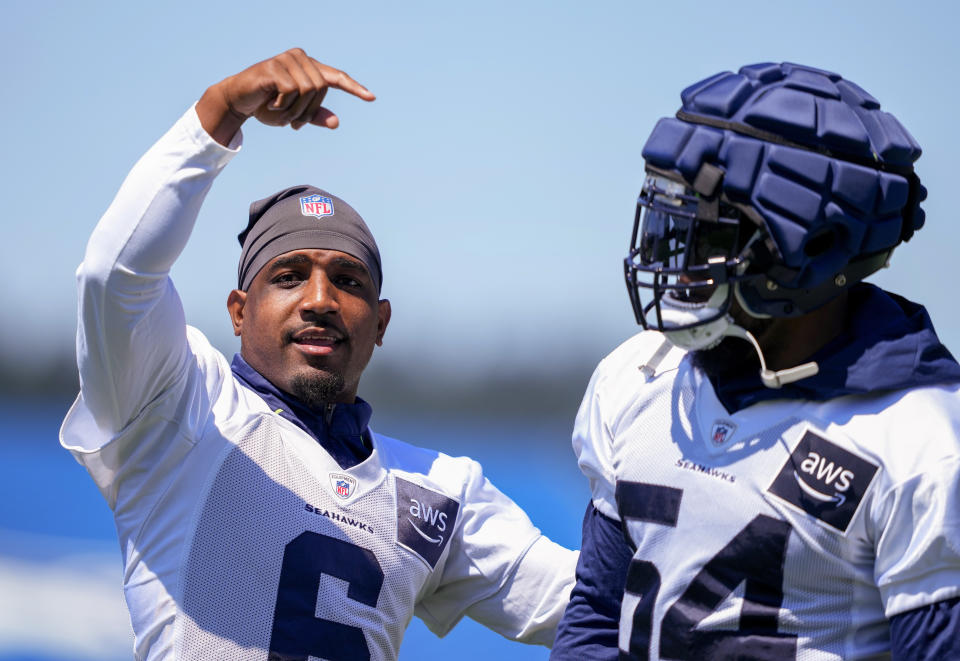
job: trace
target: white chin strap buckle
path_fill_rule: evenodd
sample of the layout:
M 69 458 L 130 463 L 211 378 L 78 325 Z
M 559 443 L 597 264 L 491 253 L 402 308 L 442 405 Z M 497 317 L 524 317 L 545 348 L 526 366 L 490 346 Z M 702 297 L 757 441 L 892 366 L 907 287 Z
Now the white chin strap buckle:
M 794 367 L 776 371 L 772 371 L 768 369 L 761 369 L 760 375 L 763 383 L 766 387 L 773 389 L 777 389 L 786 384 L 790 383 L 816 375 L 819 370 L 817 362 L 809 362 Z

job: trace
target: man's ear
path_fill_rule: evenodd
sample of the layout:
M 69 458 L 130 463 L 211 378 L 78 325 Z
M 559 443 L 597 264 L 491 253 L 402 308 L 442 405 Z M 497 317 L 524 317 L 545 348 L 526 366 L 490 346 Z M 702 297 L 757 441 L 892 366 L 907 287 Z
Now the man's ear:
M 233 289 L 228 296 L 227 303 L 228 312 L 230 316 L 235 336 L 241 336 L 243 319 L 243 314 L 247 296 L 247 292 L 237 289 Z
M 384 336 L 391 317 L 391 305 L 389 300 L 385 299 L 379 301 L 378 306 L 378 321 L 376 341 L 376 346 L 382 346 Z

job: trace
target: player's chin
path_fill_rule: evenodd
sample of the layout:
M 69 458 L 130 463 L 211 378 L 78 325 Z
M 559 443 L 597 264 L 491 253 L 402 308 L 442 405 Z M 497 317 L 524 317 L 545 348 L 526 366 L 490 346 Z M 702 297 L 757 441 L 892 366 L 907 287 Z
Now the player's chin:
M 325 368 L 312 368 L 297 371 L 290 380 L 290 389 L 293 395 L 302 402 L 312 408 L 318 409 L 327 404 L 338 400 L 345 388 L 345 380 L 342 371 Z

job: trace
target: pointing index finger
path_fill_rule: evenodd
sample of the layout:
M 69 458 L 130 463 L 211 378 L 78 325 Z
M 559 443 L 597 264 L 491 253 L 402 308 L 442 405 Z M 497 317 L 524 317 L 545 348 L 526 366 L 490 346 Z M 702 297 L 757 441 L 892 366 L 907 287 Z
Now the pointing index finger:
M 351 94 L 366 101 L 373 101 L 376 97 L 372 92 L 344 72 L 314 60 L 315 63 L 329 86 Z

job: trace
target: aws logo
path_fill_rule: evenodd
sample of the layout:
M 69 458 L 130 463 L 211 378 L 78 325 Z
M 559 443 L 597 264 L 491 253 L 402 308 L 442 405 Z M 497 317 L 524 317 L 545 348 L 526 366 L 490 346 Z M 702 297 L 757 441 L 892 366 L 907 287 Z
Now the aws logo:
M 876 465 L 852 453 L 808 429 L 782 468 L 768 490 L 785 501 L 803 510 L 841 532 L 845 532 L 877 470 Z
M 396 478 L 397 514 L 397 541 L 425 561 L 430 567 L 434 568 L 448 542 L 459 512 L 459 502 L 440 493 L 400 478 Z
M 409 514 L 419 521 L 408 520 L 417 532 L 426 540 L 431 543 L 442 544 L 443 540 L 443 533 L 447 527 L 447 513 L 435 509 L 430 505 L 423 504 L 416 499 L 411 499 L 411 503 L 409 509 Z M 420 526 L 427 526 L 431 528 L 435 528 L 438 533 L 436 539 L 423 532 Z
M 842 466 L 817 453 L 810 451 L 799 467 L 799 472 L 794 470 L 794 476 L 801 489 L 809 496 L 821 502 L 832 503 L 842 505 L 846 499 L 845 494 L 849 489 L 855 476 L 855 472 Z

